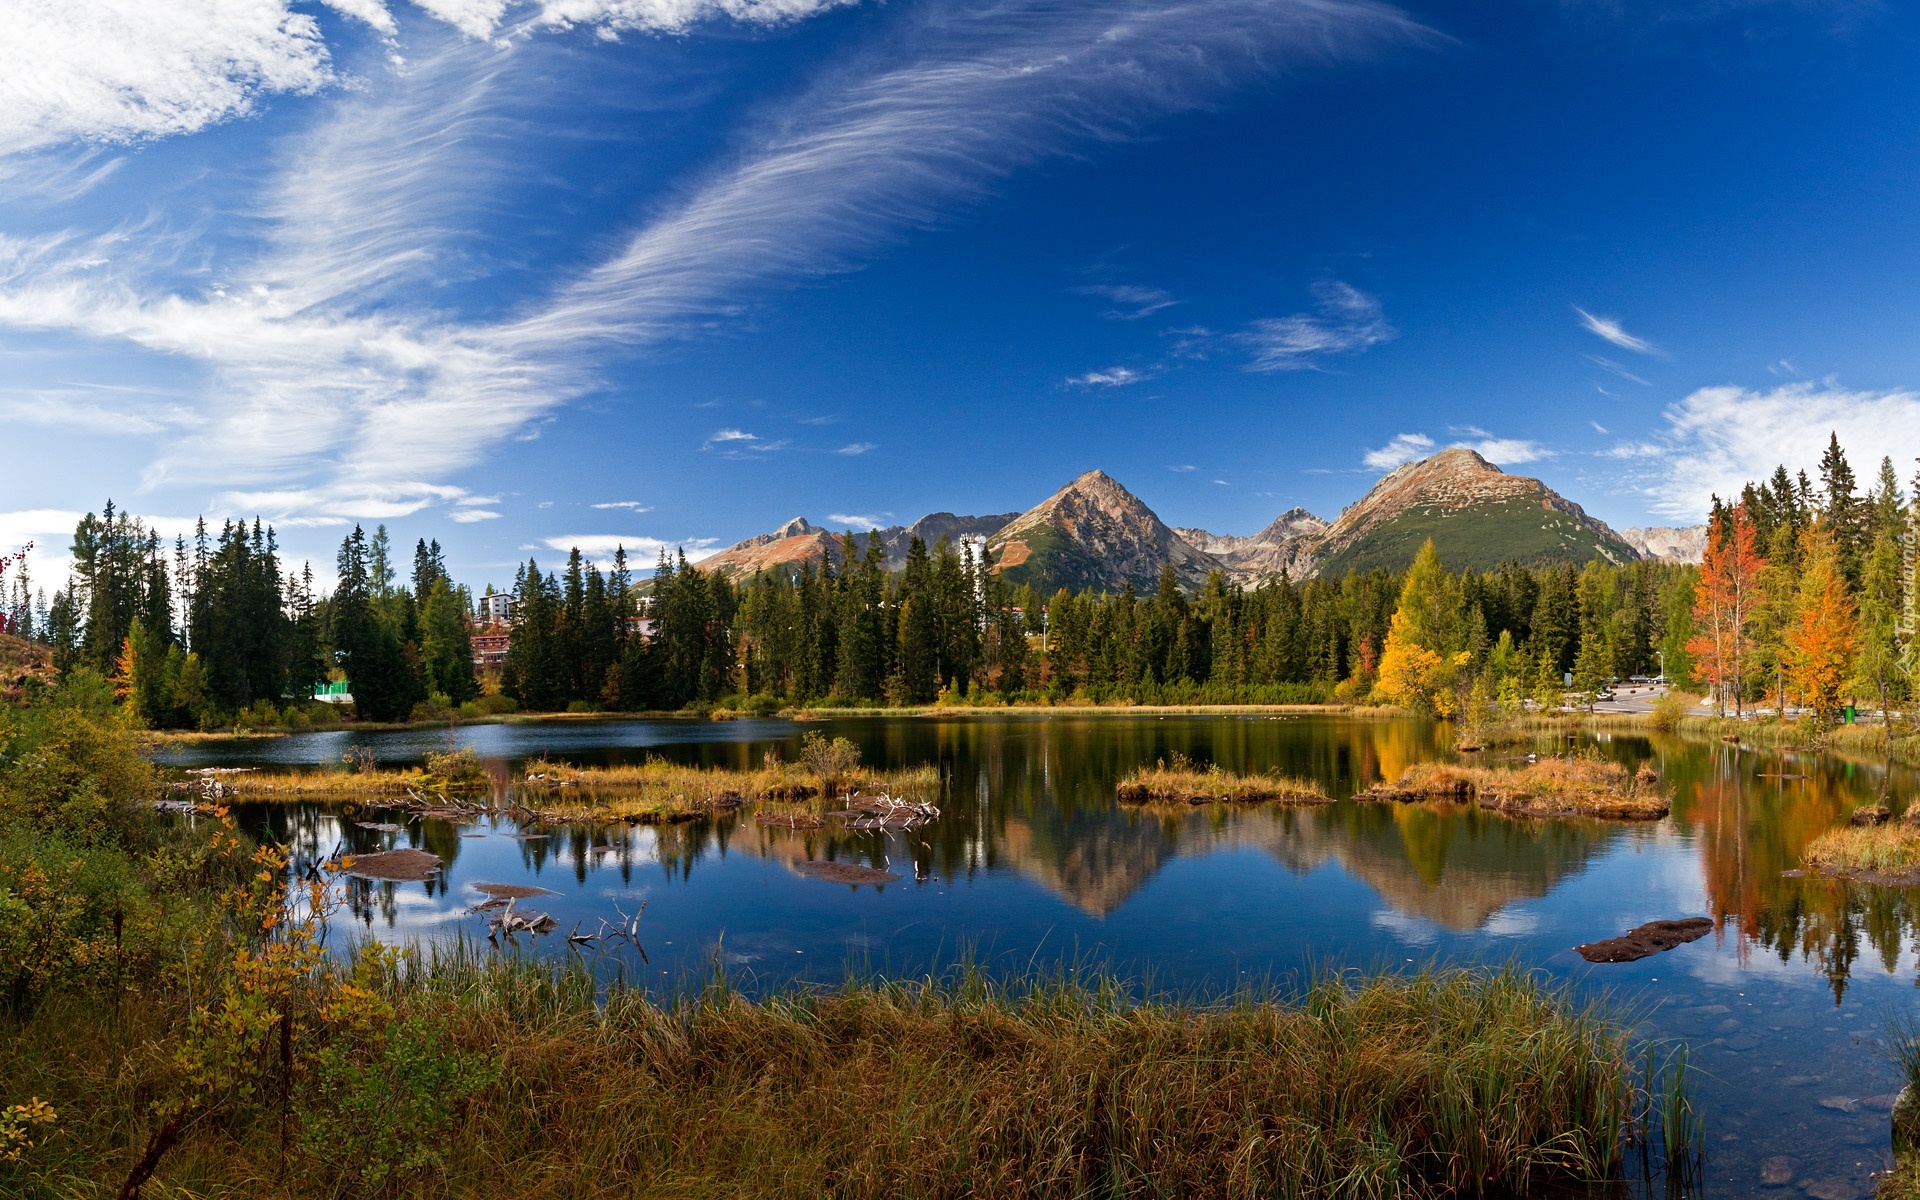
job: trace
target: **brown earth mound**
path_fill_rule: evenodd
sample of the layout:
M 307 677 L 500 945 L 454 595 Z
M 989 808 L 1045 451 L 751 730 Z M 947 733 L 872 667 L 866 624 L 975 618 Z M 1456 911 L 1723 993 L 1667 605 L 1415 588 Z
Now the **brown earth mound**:
M 381 852 L 346 856 L 341 861 L 348 874 L 372 880 L 404 882 L 423 881 L 438 873 L 441 867 L 441 860 L 438 855 L 412 848 L 400 848 Z
M 1646 923 L 1619 937 L 1574 947 L 1586 961 L 1596 963 L 1622 963 L 1635 961 L 1666 951 L 1704 936 L 1713 929 L 1713 922 L 1706 918 L 1689 918 L 1676 920 L 1662 920 Z

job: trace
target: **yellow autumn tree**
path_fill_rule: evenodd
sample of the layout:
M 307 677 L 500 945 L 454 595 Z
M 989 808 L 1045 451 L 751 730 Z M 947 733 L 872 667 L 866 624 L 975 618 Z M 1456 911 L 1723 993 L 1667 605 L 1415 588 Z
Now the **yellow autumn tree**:
M 1852 665 L 1859 653 L 1859 625 L 1856 607 L 1840 568 L 1836 542 L 1825 522 L 1817 522 L 1801 536 L 1801 576 L 1796 617 L 1787 634 L 1786 659 L 1792 687 L 1801 705 L 1813 711 L 1824 724 L 1846 699 Z
M 1442 567 L 1432 540 L 1423 545 L 1404 581 L 1379 664 L 1378 689 L 1389 702 L 1422 711 L 1449 714 L 1455 707 L 1453 689 L 1458 671 L 1471 656 L 1458 648 L 1460 621 L 1455 582 Z

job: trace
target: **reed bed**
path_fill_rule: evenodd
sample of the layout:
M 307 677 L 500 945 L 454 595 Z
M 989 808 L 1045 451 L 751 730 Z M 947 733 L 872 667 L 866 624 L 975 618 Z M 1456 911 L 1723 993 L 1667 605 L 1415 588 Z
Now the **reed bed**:
M 820 778 L 804 765 L 773 759 L 752 770 L 680 765 L 655 757 L 642 763 L 603 767 L 583 767 L 541 760 L 530 764 L 521 783 L 524 804 L 549 820 L 600 818 L 647 822 L 689 819 L 749 802 L 765 802 L 770 809 L 811 811 L 834 797 L 824 796 Z M 830 787 L 836 796 L 873 791 L 916 802 L 933 802 L 942 792 L 938 769 L 925 765 L 896 771 L 854 767 L 838 777 Z
M 469 1096 L 441 1127 L 430 1165 L 404 1180 L 406 1194 L 713 1197 L 1161 1197 L 1520 1195 L 1623 1176 L 1630 1148 L 1664 1112 L 1619 1026 L 1557 985 L 1514 970 L 1435 970 L 1398 976 L 1325 975 L 1291 1001 L 1249 992 L 1214 1003 L 1147 998 L 1112 977 L 1079 974 L 1000 984 L 972 970 L 904 982 L 866 980 L 752 1000 L 719 981 L 672 1001 L 614 988 L 587 966 L 556 967 L 456 950 L 437 959 L 415 956 L 374 990 L 394 1009 L 393 1028 L 426 1031 L 405 1041 L 408 1069 L 431 1074 L 440 1058 L 464 1061 Z M 37 1162 L 74 1195 L 108 1194 L 154 1121 L 137 1102 L 142 1072 L 96 1052 L 99 1025 L 53 1005 L 0 1053 L 0 1066 L 50 1099 L 70 1123 Z M 281 1118 L 269 1104 L 254 1118 L 195 1123 L 162 1164 L 152 1194 L 327 1196 L 354 1189 L 355 1144 L 338 1144 L 310 1164 L 300 1127 L 288 1162 Z M 292 1119 L 337 1111 L 362 1084 L 349 1082 L 346 1097 L 297 1092 Z M 168 1036 L 148 1010 L 120 1031 L 162 1051 Z M 385 1060 L 365 1060 L 366 1087 L 381 1095 Z
M 291 771 L 246 770 L 219 774 L 222 796 L 248 801 L 285 802 L 318 800 L 347 802 L 377 797 L 402 796 L 431 787 L 435 781 L 425 772 L 417 769 L 387 770 L 306 769 Z
M 1281 802 L 1315 804 L 1330 802 L 1323 786 L 1316 781 L 1264 773 L 1254 774 L 1229 772 L 1216 767 L 1202 770 L 1180 760 L 1171 765 L 1162 759 L 1152 766 L 1137 769 L 1120 780 L 1115 789 L 1121 803 L 1136 804 L 1158 803 L 1196 805 L 1223 803 Z
M 1581 755 L 1564 758 L 1544 758 L 1517 769 L 1475 767 L 1444 763 L 1420 763 L 1408 768 L 1398 780 L 1355 795 L 1356 800 L 1472 802 L 1484 809 L 1528 817 L 1588 816 L 1624 820 L 1654 820 L 1666 816 L 1672 803 L 1649 764 L 1632 773 L 1622 765 L 1593 756 Z
M 1873 882 L 1906 885 L 1920 884 L 1920 827 L 1904 822 L 1875 826 L 1850 826 L 1828 830 L 1814 839 L 1803 853 L 1803 864 L 1808 870 L 1822 874 Z

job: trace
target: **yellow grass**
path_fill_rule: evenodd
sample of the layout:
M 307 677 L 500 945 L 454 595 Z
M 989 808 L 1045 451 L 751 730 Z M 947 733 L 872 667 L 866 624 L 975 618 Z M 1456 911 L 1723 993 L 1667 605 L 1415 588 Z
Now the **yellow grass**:
M 1628 820 L 1653 820 L 1666 816 L 1671 802 L 1649 766 L 1631 774 L 1622 765 L 1587 755 L 1568 758 L 1545 758 L 1518 769 L 1471 767 L 1445 763 L 1420 763 L 1410 767 L 1397 781 L 1355 796 L 1363 800 L 1438 800 L 1476 803 L 1479 807 L 1518 816 L 1542 817 L 1579 815 Z
M 227 795 L 237 799 L 254 801 L 353 800 L 404 795 L 410 790 L 421 790 L 432 785 L 433 780 L 420 769 L 359 771 L 307 769 L 294 771 L 245 771 L 221 774 L 217 777 Z
M 800 764 L 773 760 L 751 770 L 680 765 L 655 757 L 642 763 L 603 767 L 581 767 L 542 760 L 530 764 L 520 784 L 527 794 L 525 803 L 550 819 L 601 818 L 659 822 L 689 819 L 748 801 L 781 802 L 821 799 L 817 777 Z M 938 772 L 932 765 L 900 770 L 855 769 L 840 780 L 836 789 L 841 794 L 883 792 L 897 798 L 926 802 L 937 800 L 942 786 Z
M 1834 828 L 1818 836 L 1803 853 L 1803 862 L 1808 869 L 1824 874 L 1878 881 L 1920 882 L 1920 827 L 1903 823 L 1878 826 Z
M 1292 778 L 1271 774 L 1239 774 L 1218 769 L 1198 770 L 1178 758 L 1172 766 L 1163 760 L 1150 767 L 1138 768 L 1117 784 L 1117 797 L 1122 803 L 1139 804 L 1158 802 L 1191 804 L 1264 802 L 1325 803 L 1330 799 L 1317 781 Z

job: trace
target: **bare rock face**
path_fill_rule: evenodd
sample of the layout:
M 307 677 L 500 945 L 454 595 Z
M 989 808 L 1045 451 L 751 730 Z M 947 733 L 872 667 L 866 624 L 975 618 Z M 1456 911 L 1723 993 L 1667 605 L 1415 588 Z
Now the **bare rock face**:
M 1708 534 L 1707 524 L 1685 527 L 1632 527 L 1620 531 L 1621 538 L 1647 559 L 1663 562 L 1687 564 L 1698 564 L 1703 560 Z
M 803 517 L 796 517 L 774 531 L 748 538 L 698 564 L 703 571 L 715 571 L 736 582 L 750 579 L 761 572 L 782 569 L 798 570 L 806 562 L 818 563 L 831 557 L 837 561 L 841 553 L 838 536 L 811 524 Z
M 1190 545 L 1220 561 L 1235 578 L 1245 582 L 1253 582 L 1264 576 L 1284 572 L 1295 579 L 1306 573 L 1301 570 L 1302 559 L 1328 530 L 1328 523 L 1305 509 L 1296 507 L 1282 514 L 1258 533 L 1245 537 L 1213 534 L 1198 528 L 1177 528 L 1173 531 Z
M 1192 547 L 1140 500 L 1101 470 L 1092 470 L 1081 475 L 1040 504 L 1022 514 L 988 540 L 989 551 L 998 555 L 996 568 L 1013 582 L 1029 582 L 1048 591 L 1058 586 L 1119 588 L 1130 582 L 1140 589 L 1152 588 L 1164 565 L 1171 564 L 1182 585 L 1200 587 L 1210 571 L 1225 569 L 1217 559 Z

